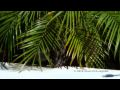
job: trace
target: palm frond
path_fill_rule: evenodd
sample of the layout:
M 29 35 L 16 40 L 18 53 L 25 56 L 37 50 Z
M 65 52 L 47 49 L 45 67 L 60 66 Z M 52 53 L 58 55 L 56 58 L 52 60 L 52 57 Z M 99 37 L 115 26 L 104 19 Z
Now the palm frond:
M 105 56 L 105 52 L 102 45 L 103 43 L 101 39 L 100 38 L 99 33 L 95 30 L 97 30 L 95 26 L 92 24 L 90 20 L 92 19 L 91 16 L 87 17 L 87 13 L 86 12 L 85 12 L 78 13 L 81 15 L 81 19 L 80 17 L 79 20 L 81 22 L 76 22 L 79 23 L 75 26 L 76 28 L 72 30 L 74 30 L 74 34 L 73 32 L 71 33 L 70 34 L 67 40 L 66 46 L 68 46 L 67 55 L 72 55 L 72 59 L 70 64 L 72 64 L 72 63 L 75 59 L 77 57 L 78 62 L 81 67 L 82 65 L 82 60 L 84 59 L 87 66 L 92 67 L 94 67 L 95 64 L 98 68 L 99 67 L 104 68 L 104 62 L 102 60 Z
M 26 30 L 27 30 L 27 28 L 33 24 L 38 17 L 39 19 L 40 12 L 32 11 L 4 11 L 6 12 L 2 12 L 2 14 L 0 18 L 0 34 L 1 32 L 0 36 L 1 40 L 0 38 L 1 45 L 0 46 L 3 50 L 3 51 L 5 50 L 8 55 L 8 62 L 9 60 L 11 61 L 14 55 L 15 53 L 16 55 L 16 46 L 15 46 L 18 41 L 16 41 L 16 37 Z
M 120 34 L 119 30 L 120 32 L 120 24 L 119 26 L 120 22 L 120 15 L 119 17 L 120 13 L 118 10 L 118 12 L 116 11 L 107 11 L 105 12 L 101 12 L 98 19 L 97 26 L 98 28 L 99 26 L 99 31 L 102 27 L 103 29 L 104 30 L 100 32 L 103 32 L 103 35 L 107 36 L 105 38 L 105 42 L 109 43 L 108 44 L 108 49 L 110 50 L 112 45 L 116 46 L 115 47 L 114 53 L 114 57 L 115 57 L 118 50 L 119 43 L 120 41 L 120 37 L 119 39 L 120 35 L 118 34 Z
M 17 58 L 16 59 L 16 60 L 24 56 L 25 56 L 22 62 L 20 63 L 23 63 L 25 61 L 29 61 L 31 59 L 31 60 L 34 59 L 32 60 L 38 60 L 39 64 L 41 65 L 42 60 L 40 54 L 41 53 L 43 53 L 50 64 L 52 64 L 52 60 L 49 57 L 49 51 L 52 47 L 52 49 L 57 49 L 55 48 L 59 47 L 59 43 L 56 38 L 56 31 L 54 30 L 55 29 L 49 26 L 49 27 L 46 26 L 48 22 L 47 20 L 38 20 L 35 25 L 34 25 L 32 29 L 29 30 L 25 33 L 24 33 L 17 38 L 19 39 L 23 38 L 21 39 L 24 40 L 19 43 L 17 43 L 22 45 L 21 49 L 23 49 L 24 47 L 25 50 L 23 54 L 22 54 Z M 35 59 L 32 58 L 37 58 Z M 29 57 L 31 56 L 31 58 Z

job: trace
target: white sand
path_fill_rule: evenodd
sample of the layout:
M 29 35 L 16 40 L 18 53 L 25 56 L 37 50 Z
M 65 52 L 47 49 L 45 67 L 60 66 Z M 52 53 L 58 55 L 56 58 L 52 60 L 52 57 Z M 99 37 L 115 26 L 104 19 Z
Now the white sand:
M 9 70 L 3 69 L 0 67 L 0 79 L 120 79 L 120 70 L 111 70 L 103 69 L 87 68 L 81 68 L 69 67 L 68 69 L 64 67 L 60 68 L 48 68 L 42 67 L 42 72 L 40 67 L 36 67 L 26 66 L 24 68 L 23 67 L 21 72 L 21 69 L 20 64 L 16 64 L 10 63 L 12 64 L 6 64 L 6 66 L 8 69 Z M 107 74 L 112 75 L 114 76 L 109 77 L 104 77 L 105 75 L 109 75 Z

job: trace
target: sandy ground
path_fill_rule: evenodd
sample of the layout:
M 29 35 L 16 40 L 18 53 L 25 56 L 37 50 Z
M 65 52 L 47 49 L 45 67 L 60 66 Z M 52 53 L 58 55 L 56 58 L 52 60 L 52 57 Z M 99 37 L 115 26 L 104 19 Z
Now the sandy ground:
M 89 68 L 69 67 L 68 68 L 68 69 L 64 67 L 58 68 L 53 68 L 41 67 L 43 68 L 32 66 L 25 66 L 21 68 L 21 66 L 24 66 L 20 64 L 12 64 L 14 63 L 8 64 L 6 62 L 6 67 L 9 69 L 5 69 L 0 67 L 0 79 L 120 79 L 120 70 L 113 70 L 101 69 Z

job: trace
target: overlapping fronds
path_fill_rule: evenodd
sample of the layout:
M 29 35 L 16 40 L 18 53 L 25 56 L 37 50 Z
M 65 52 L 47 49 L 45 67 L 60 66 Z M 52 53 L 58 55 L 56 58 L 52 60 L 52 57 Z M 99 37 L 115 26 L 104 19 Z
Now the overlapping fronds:
M 20 55 L 16 57 L 15 61 L 19 59 L 21 63 L 25 64 L 31 61 L 33 65 L 37 60 L 40 66 L 43 60 L 42 56 L 43 54 L 49 63 L 49 64 L 53 65 L 52 59 L 50 55 L 51 55 L 50 50 L 54 50 L 60 53 L 62 52 L 62 49 L 66 51 L 66 53 L 65 53 L 67 57 L 71 57 L 70 66 L 73 62 L 73 61 L 77 59 L 78 64 L 83 67 L 82 62 L 84 60 L 86 66 L 89 67 L 97 67 L 104 68 L 105 66 L 104 59 L 105 61 L 105 56 L 108 55 L 108 51 L 114 48 L 110 48 L 113 46 L 115 47 L 114 52 L 114 58 L 115 56 L 120 54 L 119 51 L 120 47 L 119 42 L 120 44 L 120 25 L 119 27 L 120 19 L 120 12 L 118 11 L 5 11 L 0 13 L 0 48 L 1 52 L 5 50 L 6 56 L 8 53 L 8 60 L 12 61 L 14 55 L 18 54 Z M 23 52 L 18 53 L 18 49 L 22 51 Z M 62 46 L 62 42 L 64 42 L 64 47 Z
M 39 19 L 40 12 L 30 11 L 6 11 L 2 12 L 1 10 L 0 25 L 0 49 L 1 47 L 2 51 L 5 51 L 7 56 L 5 57 L 8 57 L 9 60 L 8 61 L 10 60 L 11 61 L 14 54 L 16 54 L 16 44 L 18 41 L 17 42 L 16 37 L 26 30 L 27 30 L 27 28 L 31 26 L 35 21 L 38 17 Z
M 120 36 L 120 12 L 118 11 L 108 11 L 104 12 L 104 10 L 102 13 L 102 10 L 99 14 L 99 18 L 98 19 L 97 24 L 96 24 L 99 29 L 104 34 L 102 34 L 105 38 L 104 39 L 106 40 L 104 41 L 108 43 L 108 48 L 110 51 L 112 44 L 115 48 L 114 53 L 114 58 L 116 55 L 116 54 L 119 50 Z M 101 29 L 102 27 L 102 31 Z
M 56 36 L 57 38 L 56 33 L 56 31 L 53 26 L 47 26 L 47 25 L 49 21 L 45 20 L 38 20 L 32 28 L 25 33 L 24 33 L 18 37 L 18 39 L 22 39 L 22 41 L 17 44 L 21 44 L 22 45 L 21 49 L 25 49 L 25 50 L 19 57 L 15 58 L 18 59 L 22 57 L 24 57 L 22 61 L 21 59 L 21 63 L 25 62 L 26 63 L 31 60 L 33 60 L 33 63 L 35 62 L 34 60 L 37 60 L 41 66 L 41 60 L 42 62 L 41 58 L 40 53 L 43 53 L 50 64 L 52 64 L 52 60 L 50 60 L 50 56 L 49 55 L 50 49 L 57 49 L 60 45 L 59 46 L 59 41 L 57 41 Z

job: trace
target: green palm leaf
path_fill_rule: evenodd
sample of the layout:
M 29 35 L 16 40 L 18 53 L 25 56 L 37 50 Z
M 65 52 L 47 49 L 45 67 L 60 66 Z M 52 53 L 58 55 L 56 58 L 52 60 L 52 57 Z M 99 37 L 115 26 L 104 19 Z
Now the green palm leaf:
M 120 15 L 119 11 L 117 12 L 118 11 L 113 11 L 109 12 L 111 11 L 107 11 L 105 12 L 101 12 L 100 16 L 98 20 L 97 27 L 101 27 L 101 26 L 104 28 L 103 33 L 103 35 L 106 35 L 105 42 L 109 43 L 108 44 L 108 49 L 110 50 L 111 49 L 111 45 L 114 45 L 115 47 L 114 53 L 114 57 L 115 57 L 118 50 L 119 42 L 120 39 L 119 36 L 120 24 L 119 26 L 120 22 L 119 23 L 120 18 L 119 15 Z M 103 27 L 104 24 L 106 26 Z
M 16 46 L 15 46 L 18 41 L 16 41 L 16 37 L 26 30 L 27 30 L 28 27 L 32 25 L 32 22 L 33 24 L 38 17 L 39 19 L 39 16 L 36 16 L 39 14 L 40 16 L 40 12 L 30 11 L 7 11 L 9 12 L 5 11 L 7 12 L 1 12 L 2 14 L 0 18 L 0 34 L 1 32 L 0 37 L 1 38 L 0 41 L 2 44 L 0 46 L 3 50 L 7 51 L 8 56 L 8 60 L 12 61 L 13 56 L 18 53 L 15 52 L 17 52 L 16 50 Z
M 24 56 L 25 55 L 24 59 L 22 60 L 24 61 L 28 61 L 30 60 L 27 60 L 31 58 L 27 58 L 27 56 L 32 55 L 31 59 L 35 58 L 35 56 L 37 61 L 38 59 L 40 66 L 41 64 L 41 60 L 42 62 L 41 56 L 39 56 L 40 54 L 40 52 L 44 54 L 49 63 L 52 64 L 52 60 L 49 57 L 49 50 L 52 49 L 50 48 L 55 49 L 59 47 L 59 42 L 54 38 L 56 38 L 55 33 L 56 31 L 52 28 L 50 26 L 48 27 L 46 26 L 48 22 L 47 20 L 41 20 L 37 21 L 35 25 L 34 25 L 32 29 L 28 30 L 28 32 L 24 33 L 17 38 L 20 39 L 24 40 L 19 43 L 17 43 L 22 45 L 21 49 L 25 48 L 23 49 L 25 49 L 24 53 L 20 55 L 17 59 L 18 59 Z M 34 55 L 31 54 L 35 53 L 34 54 Z M 37 55 L 38 57 L 36 57 Z M 23 39 L 24 38 L 26 39 Z

